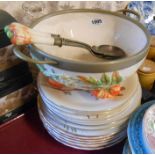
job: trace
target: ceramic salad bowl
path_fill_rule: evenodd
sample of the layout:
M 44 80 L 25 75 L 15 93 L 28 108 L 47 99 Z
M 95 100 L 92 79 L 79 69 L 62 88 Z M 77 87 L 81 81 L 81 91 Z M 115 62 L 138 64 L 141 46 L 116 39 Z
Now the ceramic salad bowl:
M 14 47 L 14 52 L 16 55 L 24 60 L 31 62 L 36 63 L 41 72 L 45 75 L 49 77 L 49 82 L 51 86 L 58 89 L 67 90 L 86 90 L 84 91 L 94 90 L 94 94 L 102 98 L 109 98 L 115 96 L 120 95 L 122 90 L 121 82 L 135 73 L 138 68 L 143 62 L 147 54 L 147 50 L 149 46 L 149 35 L 145 27 L 136 20 L 126 16 L 120 12 L 130 12 L 125 10 L 118 12 L 113 12 L 100 10 L 86 9 L 78 9 L 76 10 L 69 10 L 56 12 L 45 16 L 41 18 L 32 25 L 32 28 L 38 31 L 46 32 L 50 32 L 55 34 L 59 34 L 63 37 L 69 38 L 87 43 L 92 46 L 95 45 L 97 46 L 103 44 L 112 45 L 117 46 L 123 49 L 127 53 L 127 57 L 121 59 L 115 60 L 106 60 L 99 58 L 92 55 L 86 50 L 81 48 L 69 47 L 62 47 L 50 46 L 38 44 L 32 45 L 28 47 L 32 58 L 28 57 L 22 53 L 19 47 Z M 131 11 L 132 13 L 137 14 Z M 99 91 L 102 89 L 102 92 Z

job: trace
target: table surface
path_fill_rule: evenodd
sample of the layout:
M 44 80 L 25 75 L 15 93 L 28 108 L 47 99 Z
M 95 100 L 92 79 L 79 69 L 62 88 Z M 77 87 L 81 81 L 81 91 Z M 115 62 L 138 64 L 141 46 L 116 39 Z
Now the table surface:
M 42 124 L 39 118 L 36 106 L 34 106 L 28 110 L 23 114 L 22 114 L 8 122 L 0 126 L 0 153 L 28 153 L 38 153 L 36 154 L 42 153 L 47 154 L 45 153 L 58 154 L 56 153 L 63 154 L 82 154 L 86 153 L 90 154 L 94 153 L 98 154 L 102 153 L 111 154 L 121 154 L 123 149 L 124 141 L 112 147 L 105 149 L 94 151 L 86 151 L 74 149 L 66 146 L 60 143 L 55 140 L 47 133 Z

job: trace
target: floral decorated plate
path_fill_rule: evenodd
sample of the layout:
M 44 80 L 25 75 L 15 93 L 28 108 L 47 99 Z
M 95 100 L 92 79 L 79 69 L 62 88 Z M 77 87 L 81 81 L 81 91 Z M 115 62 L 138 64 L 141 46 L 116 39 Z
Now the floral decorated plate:
M 135 112 L 132 116 L 129 122 L 128 127 L 127 134 L 128 132 L 128 139 L 131 150 L 133 154 L 143 154 L 147 153 L 147 150 L 144 143 L 142 128 L 142 123 L 145 111 L 152 105 L 155 104 L 155 100 L 153 100 L 148 102 L 147 102 L 144 104 L 137 110 Z
M 144 25 L 149 31 L 152 35 L 155 35 L 155 19 L 154 21 L 155 15 L 155 2 L 153 1 L 131 1 L 128 5 L 128 9 L 130 9 L 136 11 L 140 14 L 141 18 L 141 21 Z
M 146 149 L 147 153 L 152 154 L 152 153 L 155 154 L 155 103 L 150 107 L 149 107 L 144 116 L 143 121 L 143 134 L 144 142 Z
M 46 77 L 41 74 L 40 74 L 38 78 L 38 85 L 39 91 L 41 95 L 42 96 L 46 97 L 46 99 L 53 103 L 62 108 L 71 110 L 72 111 L 83 111 L 87 112 L 94 111 L 92 112 L 99 111 L 103 111 L 101 112 L 108 110 L 113 109 L 120 106 L 125 103 L 128 99 L 132 97 L 135 92 L 136 89 L 139 82 L 138 83 L 138 78 L 137 74 L 135 74 L 123 82 L 123 85 L 125 89 L 122 95 L 120 96 L 118 96 L 112 99 L 97 99 L 93 96 L 86 92 L 77 91 L 73 91 L 69 93 L 65 93 L 59 90 L 55 89 L 52 88 L 49 84 Z M 100 92 L 103 93 L 105 92 Z M 131 84 L 132 82 L 132 86 Z

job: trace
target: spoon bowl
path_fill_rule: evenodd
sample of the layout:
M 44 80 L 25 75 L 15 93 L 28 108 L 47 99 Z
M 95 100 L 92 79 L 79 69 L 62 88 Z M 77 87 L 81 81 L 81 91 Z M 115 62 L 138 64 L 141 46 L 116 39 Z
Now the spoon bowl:
M 94 53 L 94 55 L 102 58 L 111 59 L 117 59 L 121 58 L 126 57 L 126 53 L 120 48 L 116 46 L 108 45 L 101 45 L 99 46 L 93 46 L 92 49 L 92 53 Z

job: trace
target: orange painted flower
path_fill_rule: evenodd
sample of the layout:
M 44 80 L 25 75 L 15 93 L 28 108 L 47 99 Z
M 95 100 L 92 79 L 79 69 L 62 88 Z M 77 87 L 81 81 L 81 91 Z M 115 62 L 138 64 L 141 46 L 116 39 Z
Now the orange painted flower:
M 119 85 L 113 85 L 115 86 L 111 86 L 109 92 L 110 90 L 110 94 L 114 96 L 118 96 L 121 92 L 121 86 Z
M 113 97 L 108 91 L 103 88 L 98 90 L 93 90 L 91 91 L 91 95 L 94 96 L 99 99 L 99 98 L 102 99 L 109 98 L 113 98 Z
M 106 89 L 102 88 L 102 89 L 93 90 L 91 91 L 91 95 L 94 96 L 99 99 L 99 98 L 103 99 L 110 98 L 114 98 L 112 97 L 123 95 L 121 94 L 122 90 L 126 89 L 125 88 L 120 86 L 121 85 L 114 85 L 109 88 L 111 89 Z

